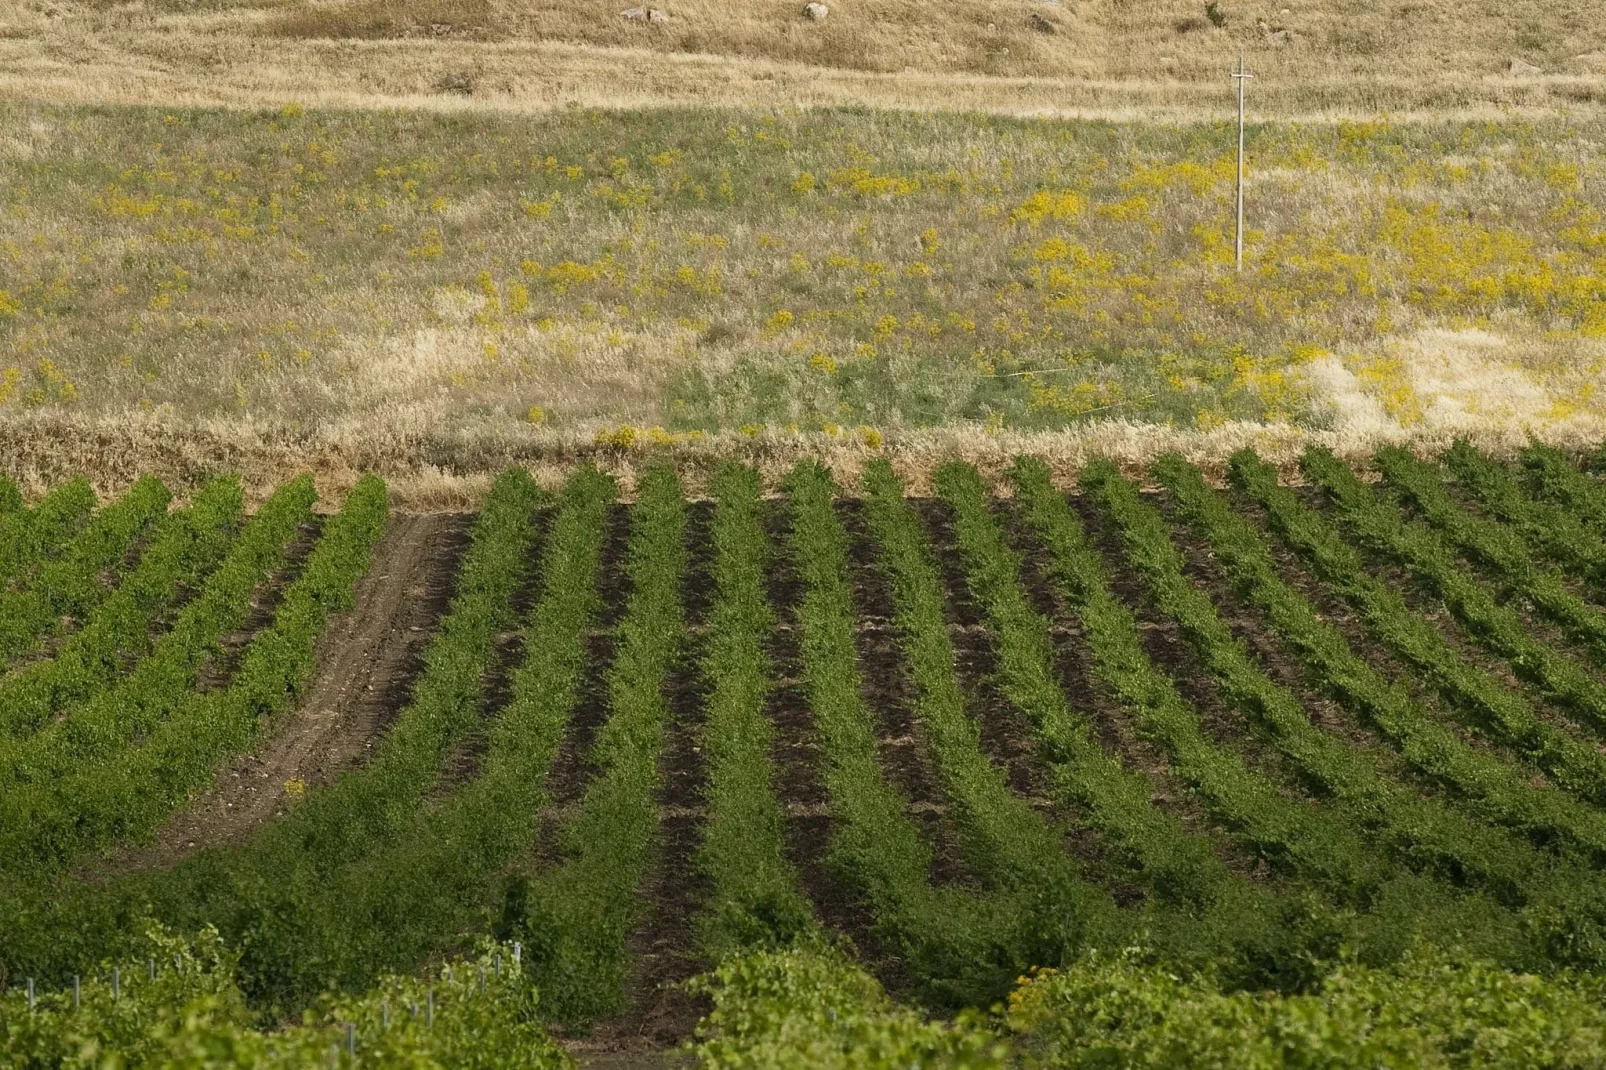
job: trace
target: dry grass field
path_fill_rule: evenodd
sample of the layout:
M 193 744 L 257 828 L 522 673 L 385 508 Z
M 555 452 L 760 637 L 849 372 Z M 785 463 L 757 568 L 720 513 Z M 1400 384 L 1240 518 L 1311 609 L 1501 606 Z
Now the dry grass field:
M 125 97 L 148 87 L 202 94 L 249 89 L 264 93 L 424 94 L 443 65 L 483 75 L 475 96 L 483 101 L 633 105 L 646 102 L 779 103 L 803 99 L 901 106 L 972 107 L 993 110 L 1147 107 L 1201 110 L 1230 58 L 1246 50 L 1268 77 L 1258 89 L 1283 113 L 1331 108 L 1397 112 L 1500 105 L 1565 106 L 1598 102 L 1606 57 L 1606 30 L 1584 0 L 1427 0 L 1381 4 L 1365 0 L 1269 0 L 1218 4 L 1219 28 L 1194 0 L 975 0 L 928 5 L 906 0 L 841 0 L 822 23 L 807 20 L 792 0 L 694 0 L 662 5 L 668 21 L 648 23 L 620 19 L 624 3 L 572 0 L 520 5 L 503 0 L 165 0 L 125 3 L 102 0 L 8 0 L 0 9 L 11 86 L 50 79 L 54 88 L 82 96 Z M 1537 68 L 1515 80 L 1507 76 L 1514 58 Z
M 1580 3 L 1292 3 L 1202 5 L 1182 2 L 842 3 L 816 23 L 787 3 L 668 5 L 668 22 L 634 24 L 607 3 L 63 2 L 0 3 L 0 403 L 10 471 L 32 487 L 89 467 L 112 489 L 149 466 L 186 483 L 221 463 L 273 480 L 308 459 L 335 486 L 377 466 L 418 503 L 458 501 L 509 461 L 561 469 L 578 454 L 604 456 L 625 475 L 641 453 L 675 449 L 692 467 L 733 452 L 765 465 L 813 454 L 851 475 L 863 455 L 889 451 L 918 479 L 930 456 L 1005 457 L 1029 445 L 1069 469 L 1091 451 L 1139 459 L 1179 446 L 1205 462 L 1246 443 L 1283 457 L 1313 436 L 1344 451 L 1391 439 L 1592 442 L 1604 431 L 1596 390 L 1606 354 L 1606 182 L 1598 101 L 1606 96 L 1606 30 Z M 1233 273 L 1229 61 L 1242 50 L 1253 67 L 1248 264 Z

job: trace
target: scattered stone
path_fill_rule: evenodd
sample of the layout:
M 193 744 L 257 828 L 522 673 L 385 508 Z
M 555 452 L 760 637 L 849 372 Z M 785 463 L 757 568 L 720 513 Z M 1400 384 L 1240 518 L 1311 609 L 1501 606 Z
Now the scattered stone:
M 1519 58 L 1512 58 L 1507 74 L 1514 76 L 1526 76 L 1542 74 L 1544 70 Z
M 620 12 L 620 17 L 628 21 L 646 21 L 648 16 L 647 9 L 643 7 L 634 7 Z
M 1297 35 L 1292 31 L 1287 29 L 1278 29 L 1271 32 L 1268 36 L 1268 41 L 1274 45 L 1283 46 L 1289 45 L 1295 43 L 1298 39 Z
M 805 5 L 802 12 L 804 16 L 814 21 L 822 21 L 826 19 L 829 13 L 829 9 L 827 5 L 817 2 L 810 2 Z
M 452 24 L 446 23 L 432 22 L 429 28 L 432 35 L 439 37 L 449 35 L 452 30 Z
M 1037 12 L 1032 12 L 1029 21 L 1032 28 L 1041 33 L 1052 35 L 1059 33 L 1059 28 L 1055 23 Z

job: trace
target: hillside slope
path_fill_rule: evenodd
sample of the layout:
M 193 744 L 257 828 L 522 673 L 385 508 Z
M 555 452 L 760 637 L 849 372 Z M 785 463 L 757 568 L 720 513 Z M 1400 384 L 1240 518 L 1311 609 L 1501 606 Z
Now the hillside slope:
M 395 103 L 414 96 L 461 107 L 467 99 L 503 106 L 618 105 L 707 101 L 722 104 L 863 104 L 1007 112 L 1186 111 L 1218 106 L 1227 66 L 1242 51 L 1263 79 L 1254 88 L 1262 104 L 1281 113 L 1451 111 L 1487 107 L 1570 108 L 1606 100 L 1606 25 L 1583 0 L 1373 3 L 1368 0 L 1224 0 L 1210 6 L 1194 0 L 964 0 L 936 5 L 897 0 L 833 2 L 824 21 L 809 20 L 795 0 L 660 0 L 665 21 L 626 20 L 627 0 L 556 0 L 535 4 L 490 0 L 152 0 L 138 2 L 0 2 L 0 93 L 13 97 L 244 103 L 294 93 L 331 103 Z

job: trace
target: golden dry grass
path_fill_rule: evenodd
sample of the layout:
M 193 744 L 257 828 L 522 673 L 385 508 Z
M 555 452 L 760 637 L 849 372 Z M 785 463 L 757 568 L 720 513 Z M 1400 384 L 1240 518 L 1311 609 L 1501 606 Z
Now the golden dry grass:
M 490 0 L 269 0 L 243 4 L 157 0 L 136 3 L 6 0 L 0 4 L 0 93 L 16 98 L 108 103 L 265 105 L 296 99 L 308 104 L 524 110 L 579 105 L 617 107 L 690 103 L 723 106 L 842 105 L 1034 114 L 1195 117 L 1221 109 L 1230 94 L 1224 71 L 1240 50 L 1263 77 L 1254 90 L 1261 110 L 1287 118 L 1320 115 L 1487 115 L 1510 109 L 1552 113 L 1606 102 L 1606 29 L 1584 0 L 1523 0 L 1479 7 L 1444 0 L 1382 5 L 1366 0 L 1227 2 L 1227 28 L 1200 27 L 1204 7 L 1189 0 L 981 0 L 928 5 L 906 0 L 845 0 L 823 24 L 806 23 L 793 2 L 702 0 L 669 6 L 670 23 L 640 27 L 617 17 L 625 1 L 563 0 L 532 5 Z M 1513 57 L 1532 61 L 1543 73 L 1514 77 L 1505 74 Z M 444 80 L 471 78 L 473 94 L 440 91 Z M 1298 36 L 1289 44 L 1276 44 L 1275 30 L 1287 28 Z
M 550 474 L 587 455 L 626 475 L 646 455 L 674 451 L 693 473 L 733 453 L 773 471 L 805 454 L 850 474 L 866 451 L 887 450 L 917 478 L 930 459 L 957 453 L 988 465 L 1024 449 L 1068 469 L 1092 449 L 1135 462 L 1172 447 L 1208 460 L 1249 441 L 1284 459 L 1310 439 L 1358 456 L 1380 441 L 1444 442 L 1460 433 L 1502 450 L 1531 436 L 1575 446 L 1605 435 L 1606 280 L 1604 132 L 1591 117 L 1606 98 L 1606 25 L 1580 0 L 1223 3 L 1227 27 L 1211 28 L 1193 0 L 976 0 L 938 5 L 841 0 L 823 25 L 803 21 L 797 3 L 688 0 L 650 27 L 620 20 L 622 2 L 466 0 L 0 0 L 0 267 L 0 427 L 4 467 L 31 485 L 89 470 L 108 491 L 151 469 L 185 484 L 216 467 L 241 468 L 258 488 L 304 466 L 335 490 L 369 467 L 393 477 L 402 501 L 426 508 L 470 501 L 495 465 L 522 461 Z M 1242 50 L 1254 68 L 1255 159 L 1249 282 L 1222 273 L 1228 63 Z M 1084 202 L 1043 226 L 1015 217 L 1035 189 Z M 1000 124 L 1001 114 L 1113 122 Z M 1509 75 L 1513 58 L 1541 69 Z
M 854 486 L 867 458 L 885 456 L 908 482 L 912 494 L 932 493 L 931 475 L 942 462 L 956 458 L 974 462 L 1000 493 L 1009 493 L 1001 474 L 1012 458 L 1026 453 L 1048 461 L 1061 485 L 1073 486 L 1080 467 L 1091 457 L 1111 458 L 1140 478 L 1149 462 L 1166 451 L 1179 451 L 1216 476 L 1234 451 L 1251 446 L 1296 480 L 1298 454 L 1308 444 L 1326 445 L 1354 463 L 1365 464 L 1380 445 L 1403 444 L 1433 456 L 1463 437 L 1495 456 L 1507 457 L 1534 439 L 1578 452 L 1595 448 L 1606 436 L 1606 420 L 1537 428 L 1482 422 L 1403 430 L 1396 425 L 1329 431 L 1237 420 L 1203 433 L 1121 420 L 1102 421 L 1066 431 L 992 434 L 964 427 L 894 432 L 883 439 L 765 430 L 753 435 L 725 431 L 691 443 L 660 446 L 644 441 L 626 449 L 556 432 L 532 430 L 493 436 L 394 436 L 377 427 L 372 433 L 286 435 L 283 430 L 239 421 L 176 424 L 130 417 L 99 420 L 58 413 L 35 413 L 0 421 L 2 469 L 34 496 L 69 475 L 89 474 L 102 497 L 122 492 L 140 475 L 155 474 L 183 492 L 219 471 L 241 472 L 249 496 L 258 502 L 290 473 L 311 471 L 328 507 L 366 471 L 378 472 L 388 480 L 394 505 L 413 512 L 474 509 L 496 471 L 511 465 L 527 466 L 545 486 L 556 488 L 573 465 L 588 461 L 619 477 L 628 498 L 643 464 L 668 459 L 675 463 L 693 495 L 702 494 L 715 467 L 733 458 L 756 467 L 772 491 L 796 462 L 812 458 L 827 466 L 845 486 Z
M 670 20 L 650 25 L 621 20 L 622 0 L 547 0 L 539 4 L 482 0 L 152 0 L 20 3 L 8 22 L 56 29 L 74 23 L 104 29 L 254 33 L 287 37 L 557 42 L 675 54 L 689 53 L 881 72 L 926 71 L 1140 80 L 1165 71 L 1178 78 L 1213 77 L 1226 58 L 1241 50 L 1263 52 L 1278 68 L 1310 74 L 1406 74 L 1414 78 L 1502 73 L 1515 56 L 1557 74 L 1589 74 L 1606 48 L 1606 33 L 1588 0 L 1515 0 L 1497 5 L 1451 0 L 1382 4 L 1369 0 L 1222 0 L 1225 27 L 1210 26 L 1202 3 L 1191 0 L 950 0 L 939 5 L 908 0 L 837 0 L 823 24 L 808 21 L 795 0 L 660 0 Z
M 1467 430 L 1576 439 L 1606 415 L 1606 234 L 1598 207 L 1606 166 L 1596 123 L 1274 125 L 1256 129 L 1248 271 L 1231 269 L 1231 134 L 1222 124 L 1126 124 L 797 110 L 570 112 L 525 120 L 481 114 L 208 111 L 8 105 L 1 143 L 0 415 L 146 429 L 129 444 L 166 440 L 266 458 L 333 450 L 332 470 L 353 470 L 351 442 L 383 443 L 406 478 L 477 474 L 506 442 L 534 456 L 683 447 L 690 457 L 755 439 L 833 452 L 874 440 L 1020 442 L 1028 432 L 1067 432 L 1064 442 L 1105 441 L 1095 423 L 1115 417 L 1119 440 L 1150 424 L 1154 441 L 1260 423 L 1357 442 Z M 15 461 L 30 482 L 68 467 L 54 446 Z
M 1140 80 L 1164 71 L 1184 80 L 1216 74 L 1227 57 L 1243 49 L 1293 57 L 1319 72 L 1378 72 L 1409 66 L 1416 76 L 1504 71 L 1512 55 L 1557 71 L 1582 72 L 1579 60 L 1606 45 L 1592 5 L 1576 0 L 1523 0 L 1498 6 L 1449 1 L 1381 5 L 1370 0 L 1223 2 L 1226 26 L 1214 28 L 1205 17 L 1204 3 L 1190 0 L 965 0 L 936 4 L 905 0 L 839 0 L 823 24 L 805 20 L 795 0 L 662 0 L 670 21 L 649 26 L 620 20 L 618 0 L 555 0 L 537 5 L 486 0 L 315 0 L 261 6 L 253 20 L 264 33 L 323 38 L 416 36 L 552 41 L 677 53 L 699 53 L 881 72 L 924 71 Z

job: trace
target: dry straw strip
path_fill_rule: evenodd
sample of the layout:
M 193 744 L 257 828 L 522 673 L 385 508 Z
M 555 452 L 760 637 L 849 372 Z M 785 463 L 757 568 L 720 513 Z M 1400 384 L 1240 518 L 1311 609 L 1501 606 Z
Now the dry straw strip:
M 1310 430 L 1289 425 L 1234 421 L 1202 433 L 1116 419 L 1064 431 L 989 433 L 974 427 L 910 430 L 872 437 L 767 431 L 752 435 L 730 432 L 658 447 L 647 441 L 625 449 L 575 435 L 537 429 L 490 434 L 425 435 L 393 433 L 381 425 L 299 432 L 245 422 L 167 424 L 130 417 L 92 418 L 38 411 L 0 422 L 0 469 L 33 494 L 73 474 L 87 473 L 102 495 L 120 492 L 143 474 L 155 474 L 176 488 L 190 488 L 218 471 L 239 471 L 252 498 L 259 501 L 278 483 L 298 472 L 311 471 L 327 500 L 346 491 L 365 470 L 387 478 L 396 506 L 420 512 L 474 508 L 497 471 L 512 465 L 528 467 L 545 486 L 556 487 L 574 465 L 589 460 L 619 477 L 629 494 L 643 465 L 651 458 L 672 455 L 692 494 L 703 495 L 715 466 L 732 457 L 756 466 L 771 489 L 797 461 L 810 457 L 826 465 L 844 485 L 855 485 L 868 458 L 886 456 L 915 494 L 930 494 L 934 468 L 955 457 L 971 462 L 1001 489 L 1003 468 L 1020 453 L 1041 457 L 1066 486 L 1090 457 L 1107 457 L 1137 475 L 1159 454 L 1177 450 L 1215 475 L 1234 451 L 1250 446 L 1293 477 L 1300 450 L 1315 442 L 1358 464 L 1384 444 L 1404 444 L 1423 454 L 1437 454 L 1461 436 L 1496 456 L 1507 456 L 1534 438 L 1574 452 L 1593 447 L 1606 437 L 1606 428 L 1592 422 L 1523 426 L 1496 424 L 1405 429 L 1382 424 L 1342 431 Z
M 775 107 L 864 105 L 893 109 L 1143 120 L 1185 121 L 1219 115 L 1226 102 L 1226 53 L 1203 55 L 1183 73 L 1154 62 L 1147 72 L 1088 76 L 997 75 L 939 70 L 864 71 L 733 55 L 683 54 L 546 41 L 288 39 L 236 32 L 204 33 L 178 27 L 158 33 L 69 29 L 0 39 L 0 98 L 105 105 L 276 107 L 293 101 L 316 107 L 531 112 L 574 106 L 621 108 L 682 105 Z M 1290 121 L 1388 115 L 1396 120 L 1540 118 L 1606 99 L 1606 77 L 1592 71 L 1508 78 L 1483 69 L 1430 71 L 1353 69 L 1317 55 L 1278 52 L 1256 57 L 1265 79 L 1255 87 L 1257 109 Z M 441 87 L 473 86 L 468 94 Z

